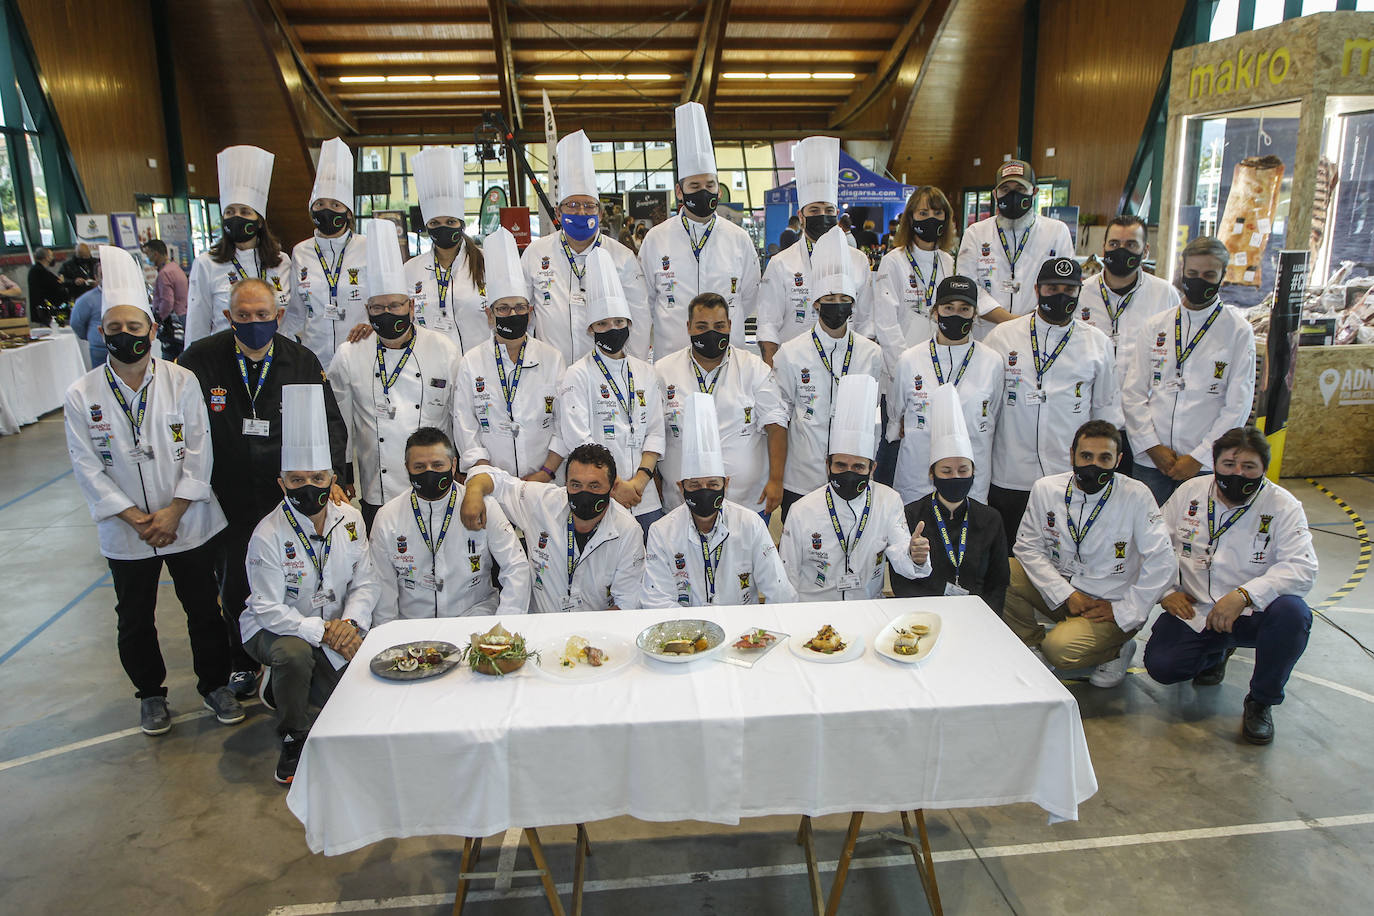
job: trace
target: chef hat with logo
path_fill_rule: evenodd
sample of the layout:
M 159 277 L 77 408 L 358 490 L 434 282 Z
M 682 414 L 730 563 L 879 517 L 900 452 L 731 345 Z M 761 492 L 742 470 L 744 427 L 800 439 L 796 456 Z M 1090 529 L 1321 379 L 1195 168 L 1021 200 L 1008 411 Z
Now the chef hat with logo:
M 388 220 L 374 218 L 366 220 L 366 243 L 367 259 L 365 279 L 368 299 L 379 296 L 396 295 L 409 296 L 409 285 L 405 278 L 396 228 L 396 224 Z
M 310 203 L 326 198 L 337 200 L 342 203 L 351 211 L 354 206 L 354 161 L 352 153 L 347 144 L 339 138 L 335 137 L 325 141 L 321 147 L 316 174 L 310 197 Z
M 685 480 L 696 478 L 725 476 L 720 438 L 718 417 L 714 397 L 707 393 L 695 392 L 689 395 L 684 411 L 683 456 L 680 479 Z
M 586 322 L 588 326 L 608 318 L 632 318 L 614 260 L 604 248 L 596 246 L 587 254 L 585 275 L 586 289 Z
M 235 204 L 249 206 L 260 215 L 265 217 L 274 160 L 273 154 L 254 146 L 240 145 L 227 148 L 219 152 L 217 159 L 220 199 L 223 209 Z
M 799 209 L 815 202 L 838 204 L 838 185 L 840 142 L 837 137 L 813 136 L 799 141 L 793 152 L 796 179 L 797 203 Z
M 871 375 L 851 374 L 840 379 L 836 391 L 830 427 L 829 454 L 848 454 L 873 460 L 876 455 L 879 419 L 878 410 L 878 382 Z
M 423 218 L 426 223 L 434 218 L 452 217 L 465 221 L 464 174 L 460 151 L 453 147 L 427 147 L 412 158 L 416 187 Z
M 307 472 L 333 469 L 325 407 L 323 384 L 290 384 L 282 386 L 282 402 L 281 421 L 282 437 L 281 470 Z
M 812 295 L 813 301 L 825 295 L 840 294 L 855 298 L 858 285 L 849 246 L 845 239 L 845 232 L 836 225 L 825 233 L 815 244 L 811 254 L 812 276 Z
M 149 302 L 148 290 L 143 270 L 131 253 L 115 246 L 101 244 L 99 251 L 101 278 L 102 316 L 112 308 L 123 305 L 135 307 L 146 313 L 151 321 L 153 317 Z
M 484 264 L 486 303 L 490 305 L 503 298 L 516 297 L 528 300 L 529 294 L 528 283 L 522 267 L 515 237 L 504 227 L 499 227 L 484 239 L 482 249 Z
M 931 395 L 932 416 L 930 461 L 932 465 L 946 458 L 961 457 L 973 462 L 974 454 L 956 386 L 952 384 L 941 384 Z
M 689 102 L 675 108 L 677 177 L 679 181 L 688 177 L 705 174 L 715 175 L 717 171 L 712 139 L 704 108 L 699 102 Z
M 556 148 L 558 179 L 558 191 L 561 196 L 560 202 L 574 195 L 581 195 L 598 198 L 597 184 L 591 144 L 584 131 L 579 130 L 560 139 Z

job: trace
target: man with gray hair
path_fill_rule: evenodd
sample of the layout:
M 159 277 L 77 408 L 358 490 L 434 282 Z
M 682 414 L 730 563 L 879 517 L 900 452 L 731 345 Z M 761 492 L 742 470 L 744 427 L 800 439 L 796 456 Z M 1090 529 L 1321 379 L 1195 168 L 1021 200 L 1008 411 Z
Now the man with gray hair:
M 61 281 L 52 269 L 54 258 L 52 251 L 44 246 L 33 250 L 34 262 L 27 275 L 29 318 L 32 323 L 42 325 L 49 325 L 54 314 L 67 303 L 68 297 Z

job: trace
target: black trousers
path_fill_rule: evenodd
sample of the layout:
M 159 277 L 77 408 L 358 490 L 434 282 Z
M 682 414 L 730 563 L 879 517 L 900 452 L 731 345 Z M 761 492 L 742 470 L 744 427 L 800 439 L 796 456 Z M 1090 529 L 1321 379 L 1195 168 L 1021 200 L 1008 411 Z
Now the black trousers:
M 250 594 L 246 565 L 246 555 L 250 539 L 258 521 L 231 520 L 219 537 L 220 543 L 214 573 L 218 585 L 223 618 L 223 626 L 229 648 L 231 671 L 256 671 L 260 665 L 243 648 L 239 620 Z
M 988 505 L 1000 513 L 1002 518 L 1009 551 L 1014 548 L 1020 523 L 1029 501 L 1030 491 L 1024 491 L 1007 489 L 992 485 L 989 490 Z
M 784 489 L 780 504 L 781 520 L 785 523 L 792 506 L 804 494 L 795 493 Z
M 370 532 L 374 520 L 381 507 L 380 505 L 376 505 L 360 500 L 360 511 L 363 518 L 365 529 Z
M 203 695 L 226 684 L 230 673 L 229 648 L 225 640 L 215 585 L 215 562 L 219 549 L 218 536 L 205 544 L 187 551 L 139 560 L 108 560 L 116 596 L 117 642 L 121 663 L 134 686 L 139 699 L 166 695 L 166 668 L 158 641 L 155 616 L 158 585 L 164 563 L 170 572 L 177 596 L 185 612 L 198 691 Z

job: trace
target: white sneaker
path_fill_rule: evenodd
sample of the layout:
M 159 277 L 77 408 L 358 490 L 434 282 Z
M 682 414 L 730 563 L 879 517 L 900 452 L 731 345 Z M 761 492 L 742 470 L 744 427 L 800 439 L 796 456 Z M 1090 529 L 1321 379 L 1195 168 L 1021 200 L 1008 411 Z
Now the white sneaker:
M 1089 683 L 1096 687 L 1103 688 L 1113 688 L 1118 686 L 1125 680 L 1128 669 L 1137 649 L 1137 645 L 1134 639 L 1129 639 L 1123 646 L 1117 658 L 1096 667 L 1089 679 Z
M 1030 647 L 1031 654 L 1049 670 L 1055 670 L 1052 664 L 1044 654 L 1042 648 L 1038 646 Z

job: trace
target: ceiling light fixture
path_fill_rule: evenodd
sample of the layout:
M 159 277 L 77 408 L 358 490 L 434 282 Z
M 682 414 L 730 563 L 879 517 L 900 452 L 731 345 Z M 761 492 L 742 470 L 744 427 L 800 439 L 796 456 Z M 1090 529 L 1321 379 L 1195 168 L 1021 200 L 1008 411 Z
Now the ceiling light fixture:
M 769 80 L 809 80 L 813 76 L 808 72 L 771 72 L 766 75 Z
M 437 82 L 470 82 L 479 81 L 485 77 L 477 74 L 445 74 L 443 75 L 436 75 L 432 78 Z
M 428 74 L 397 74 L 387 76 L 386 81 L 392 83 L 420 83 L 433 81 L 434 77 Z
M 342 76 L 338 78 L 341 83 L 378 83 L 386 81 L 386 77 L 379 75 L 357 75 L 353 76 Z
M 735 80 L 750 79 L 758 79 L 760 80 L 768 78 L 768 74 L 763 72 L 726 72 L 722 74 L 722 78 Z

